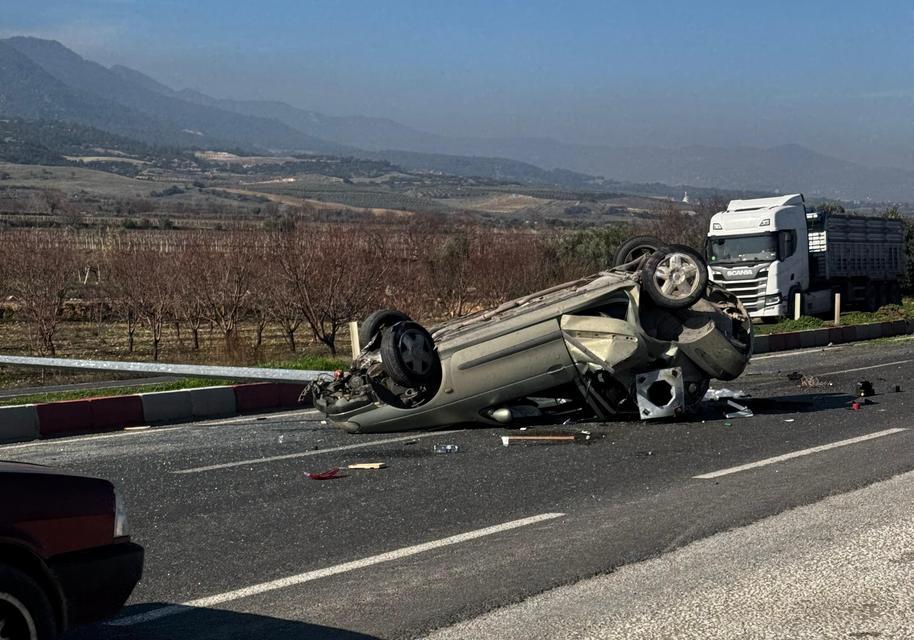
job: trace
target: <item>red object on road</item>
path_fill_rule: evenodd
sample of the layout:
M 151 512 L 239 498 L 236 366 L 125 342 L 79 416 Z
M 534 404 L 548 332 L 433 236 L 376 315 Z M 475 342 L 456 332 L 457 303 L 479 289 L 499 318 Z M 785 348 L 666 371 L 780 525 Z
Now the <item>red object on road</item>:
M 858 402 L 852 402 L 851 407 L 851 409 L 856 411 L 861 409 L 861 404 Z
M 340 468 L 334 468 L 327 471 L 318 473 L 306 472 L 306 476 L 314 480 L 328 480 L 345 477 Z

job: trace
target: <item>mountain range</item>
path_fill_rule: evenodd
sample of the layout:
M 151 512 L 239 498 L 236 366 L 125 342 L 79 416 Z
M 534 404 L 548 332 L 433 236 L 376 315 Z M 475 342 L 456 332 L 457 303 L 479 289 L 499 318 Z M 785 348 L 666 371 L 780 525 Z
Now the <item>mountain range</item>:
M 601 184 L 646 183 L 771 192 L 805 192 L 808 196 L 855 201 L 914 201 L 914 172 L 893 168 L 867 166 L 832 157 L 798 145 L 780 145 L 769 148 L 695 146 L 672 148 L 649 146 L 608 146 L 569 144 L 547 138 L 457 138 L 428 133 L 386 118 L 328 115 L 276 101 L 218 99 L 190 89 L 175 90 L 138 71 L 119 65 L 108 67 L 85 59 L 56 41 L 25 37 L 0 39 L 0 116 L 76 122 L 149 143 L 193 148 L 331 154 L 387 160 L 411 170 L 426 170 L 580 188 L 599 188 Z

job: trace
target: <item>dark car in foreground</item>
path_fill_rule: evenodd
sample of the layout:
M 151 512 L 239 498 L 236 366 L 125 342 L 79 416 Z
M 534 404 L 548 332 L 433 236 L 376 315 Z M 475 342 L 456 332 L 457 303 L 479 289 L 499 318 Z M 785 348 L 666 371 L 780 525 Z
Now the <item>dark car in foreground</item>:
M 677 245 L 667 246 L 651 237 L 638 237 L 621 246 L 613 268 L 513 300 L 494 308 L 451 321 L 429 331 L 397 310 L 382 310 L 368 316 L 359 329 L 362 350 L 349 370 L 311 384 L 314 403 L 336 425 L 350 432 L 383 432 L 472 423 L 494 426 L 525 421 L 608 419 L 629 415 L 650 419 L 674 417 L 703 400 L 711 379 L 732 380 L 742 373 L 752 353 L 752 328 L 747 312 L 735 295 L 709 281 L 705 258 L 690 248 Z
M 126 517 L 122 501 L 112 482 L 37 465 L 0 461 L 0 639 L 5 640 L 43 640 L 54 638 L 71 626 L 91 622 L 112 615 L 122 607 L 141 577 L 143 565 L 143 548 L 131 541 L 126 531 Z

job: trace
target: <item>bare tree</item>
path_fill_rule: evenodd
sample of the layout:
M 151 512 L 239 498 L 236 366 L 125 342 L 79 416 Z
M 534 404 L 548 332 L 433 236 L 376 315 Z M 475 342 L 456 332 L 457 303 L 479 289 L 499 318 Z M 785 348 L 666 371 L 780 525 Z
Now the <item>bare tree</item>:
M 14 297 L 17 306 L 38 338 L 40 351 L 56 356 L 55 339 L 68 290 L 76 284 L 77 261 L 74 250 L 65 243 L 58 243 L 49 235 L 37 231 L 17 237 L 17 243 L 9 244 L 6 250 L 7 288 Z
M 315 339 L 325 345 L 334 357 L 337 352 L 337 337 L 340 329 L 350 321 L 363 316 L 380 298 L 384 274 L 387 270 L 382 238 L 351 229 L 347 234 L 338 229 L 324 231 L 297 231 L 283 235 L 283 245 L 277 262 L 291 294 L 291 303 L 296 305 Z
M 227 353 L 235 353 L 238 327 L 243 318 L 250 295 L 254 270 L 253 264 L 258 258 L 257 238 L 250 233 L 239 229 L 227 232 L 220 240 L 219 244 L 201 248 L 200 271 L 196 274 L 200 279 L 199 293 L 204 301 L 209 320 L 219 327 L 222 332 Z

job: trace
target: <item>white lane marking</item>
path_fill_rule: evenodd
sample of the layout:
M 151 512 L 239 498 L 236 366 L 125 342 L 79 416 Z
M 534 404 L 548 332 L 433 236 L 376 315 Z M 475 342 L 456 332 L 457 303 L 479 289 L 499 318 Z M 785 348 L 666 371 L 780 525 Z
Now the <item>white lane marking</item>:
M 249 422 L 263 422 L 271 419 L 294 416 L 298 416 L 303 417 L 321 415 L 319 411 L 312 409 L 301 409 L 292 411 L 277 413 L 271 413 L 251 414 L 234 418 L 203 421 L 195 423 L 202 426 L 208 426 Z
M 231 591 L 194 600 L 181 604 L 167 606 L 131 616 L 113 620 L 106 624 L 116 626 L 130 626 L 189 611 L 195 608 L 209 608 L 240 599 L 298 585 L 312 581 L 408 557 L 436 549 L 469 541 L 515 529 L 562 517 L 565 513 L 544 513 L 420 544 L 391 551 L 357 560 L 253 585 Z
M 908 430 L 905 428 L 893 428 L 857 437 L 835 442 L 766 459 L 709 473 L 693 476 L 694 479 L 711 479 L 781 462 L 795 458 L 809 455 L 828 450 L 858 443 L 881 437 L 898 433 Z
M 914 362 L 913 358 L 904 360 L 856 368 L 813 374 L 821 376 L 830 375 L 836 375 L 845 373 L 849 373 L 885 367 L 905 364 Z
M 171 426 L 152 427 L 145 425 L 138 427 L 128 427 L 121 431 L 98 435 L 74 436 L 32 441 L 27 443 L 4 445 L 0 444 L 0 451 L 5 451 L 36 447 L 49 447 L 54 445 L 77 444 L 84 442 L 114 438 L 130 435 L 161 433 L 179 429 L 194 429 L 214 427 L 226 424 L 262 422 L 261 417 L 269 419 L 297 415 L 303 417 L 322 414 L 315 410 L 298 410 L 296 411 L 273 414 L 255 414 L 244 417 L 209 421 L 189 422 Z
M 242 466 L 265 463 L 282 460 L 292 459 L 360 448 L 376 445 L 400 442 L 440 436 L 459 432 L 461 430 L 449 430 L 385 439 L 362 442 L 355 444 L 323 449 L 311 450 L 303 452 L 225 463 L 172 471 L 175 474 L 189 474 Z
M 820 348 L 812 350 L 802 350 L 779 353 L 753 356 L 750 361 L 754 361 L 787 357 L 795 357 L 802 352 L 808 353 L 812 351 L 818 352 L 833 351 L 841 350 L 841 347 L 831 347 L 829 348 Z
M 182 428 L 187 425 L 179 425 L 181 426 L 161 427 L 157 427 L 144 430 L 126 430 L 108 434 L 45 439 L 21 444 L 5 445 L 0 445 L 0 451 L 6 451 L 18 449 L 37 447 L 50 447 L 55 445 L 60 446 L 70 444 L 79 444 L 84 442 L 129 436 L 136 436 L 145 434 L 160 433 Z

